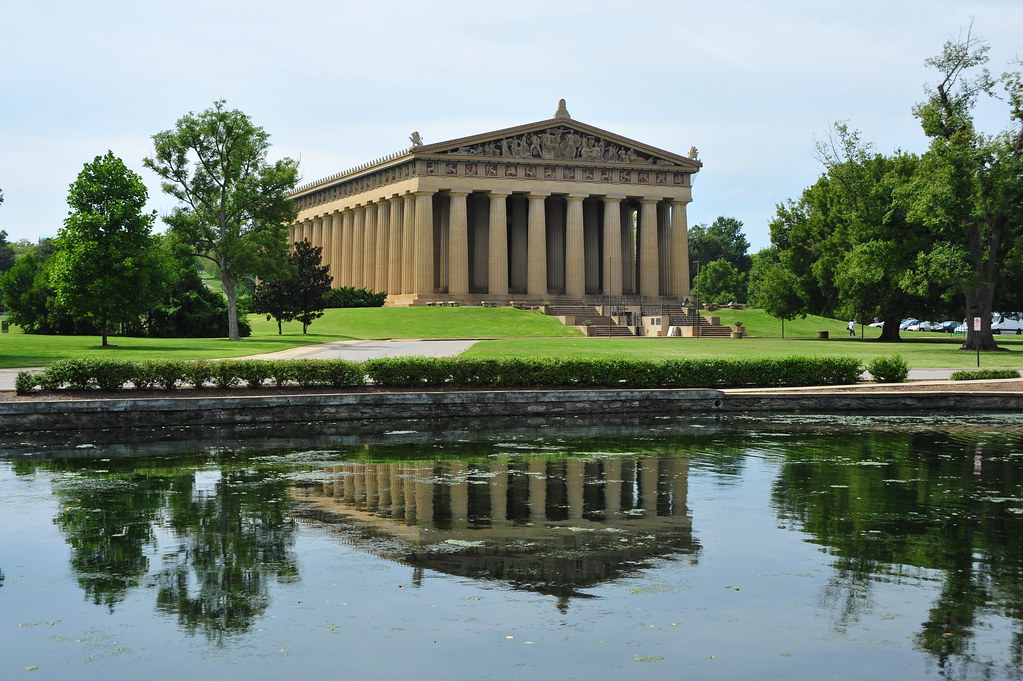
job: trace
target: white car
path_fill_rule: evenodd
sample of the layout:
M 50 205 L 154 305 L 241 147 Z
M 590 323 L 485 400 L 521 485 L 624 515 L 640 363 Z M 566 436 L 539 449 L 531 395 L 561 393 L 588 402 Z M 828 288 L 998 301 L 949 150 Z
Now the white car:
M 994 334 L 1014 334 L 1019 335 L 1023 334 L 1023 324 L 1018 313 L 1009 315 L 1004 315 L 1000 313 L 993 313 L 992 318 L 991 329 Z

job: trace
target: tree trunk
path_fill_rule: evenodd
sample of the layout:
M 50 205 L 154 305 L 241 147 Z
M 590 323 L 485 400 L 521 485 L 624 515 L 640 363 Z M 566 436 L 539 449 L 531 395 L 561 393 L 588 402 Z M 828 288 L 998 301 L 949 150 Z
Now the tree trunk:
M 979 344 L 979 351 L 993 351 L 1001 349 L 994 340 L 991 327 L 994 288 L 982 285 L 967 291 L 966 296 L 967 320 L 966 318 L 967 332 L 966 340 L 960 349 L 976 351 Z M 981 331 L 974 331 L 973 319 L 977 317 L 981 318 Z
M 102 340 L 101 347 L 109 347 L 108 341 L 107 324 L 106 319 L 102 319 L 100 323 L 101 332 Z
M 224 293 L 227 299 L 228 307 L 228 327 L 230 340 L 240 340 L 240 336 L 238 326 L 236 283 L 233 277 L 228 275 L 225 263 L 221 262 L 221 280 Z
M 277 318 L 278 332 L 279 335 L 282 335 L 282 320 L 279 318 Z
M 900 321 L 898 318 L 887 319 L 887 318 L 882 321 L 884 322 L 881 335 L 878 339 L 878 342 L 901 342 L 900 331 L 899 327 Z

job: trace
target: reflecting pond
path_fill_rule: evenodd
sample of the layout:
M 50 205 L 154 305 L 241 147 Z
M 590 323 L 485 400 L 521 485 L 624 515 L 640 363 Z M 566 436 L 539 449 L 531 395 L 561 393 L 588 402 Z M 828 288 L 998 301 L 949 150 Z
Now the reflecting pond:
M 0 463 L 0 679 L 279 679 L 299 674 L 314 679 L 1018 679 L 1023 665 L 1023 417 L 994 415 L 966 420 L 919 417 L 863 417 L 806 422 L 777 419 L 576 419 L 397 424 L 387 433 L 358 433 L 341 426 L 66 435 L 5 442 Z

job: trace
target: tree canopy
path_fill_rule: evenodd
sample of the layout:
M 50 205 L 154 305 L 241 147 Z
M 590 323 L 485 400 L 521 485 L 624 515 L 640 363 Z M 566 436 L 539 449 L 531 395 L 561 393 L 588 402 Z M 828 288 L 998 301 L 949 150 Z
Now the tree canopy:
M 748 273 L 752 262 L 748 254 L 749 244 L 742 230 L 743 223 L 735 218 L 720 216 L 709 225 L 697 224 L 689 229 L 689 241 L 690 259 L 700 262 L 704 266 L 716 260 L 722 259 L 728 262 L 741 274 Z M 694 267 L 691 272 L 695 278 L 696 271 Z
M 1007 72 L 995 79 L 986 68 L 989 46 L 968 31 L 959 40 L 946 42 L 940 54 L 925 61 L 936 73 L 937 83 L 914 111 L 931 143 L 912 182 L 903 193 L 909 218 L 931 230 L 933 248 L 920 253 L 918 265 L 922 273 L 939 271 L 949 263 L 963 275 L 950 282 L 965 300 L 966 318 L 981 317 L 983 330 L 975 333 L 970 323 L 964 349 L 997 349 L 989 326 L 1000 277 L 1013 259 L 1017 259 L 1023 238 L 1023 75 L 1019 71 Z M 1008 106 L 1009 125 L 997 134 L 987 134 L 975 128 L 974 109 L 981 95 L 1004 100 Z
M 143 162 L 162 178 L 162 189 L 182 203 L 163 219 L 183 242 L 194 248 L 196 254 L 217 263 L 228 304 L 229 338 L 238 340 L 237 288 L 242 277 L 267 276 L 283 265 L 287 248 L 287 223 L 294 219 L 297 210 L 287 196 L 298 181 L 298 164 L 289 158 L 268 163 L 269 135 L 241 111 L 227 109 L 223 99 L 199 114 L 190 113 L 178 120 L 175 128 L 153 135 L 155 154 Z
M 68 202 L 71 210 L 57 237 L 57 251 L 51 271 L 51 279 L 58 301 L 74 315 L 95 319 L 102 337 L 102 346 L 108 346 L 108 324 L 129 321 L 145 311 L 158 299 L 163 273 L 151 230 L 155 215 L 142 212 L 149 195 L 140 177 L 126 167 L 121 160 L 108 151 L 106 155 L 97 157 L 85 166 L 69 190 Z

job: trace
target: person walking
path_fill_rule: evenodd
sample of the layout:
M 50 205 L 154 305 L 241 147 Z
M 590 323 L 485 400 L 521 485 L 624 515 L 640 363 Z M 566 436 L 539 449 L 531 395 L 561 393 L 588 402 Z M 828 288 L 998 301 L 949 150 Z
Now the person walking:
M 850 337 L 855 337 L 856 335 L 855 329 L 855 325 L 853 320 L 849 320 L 847 327 L 849 334 Z

